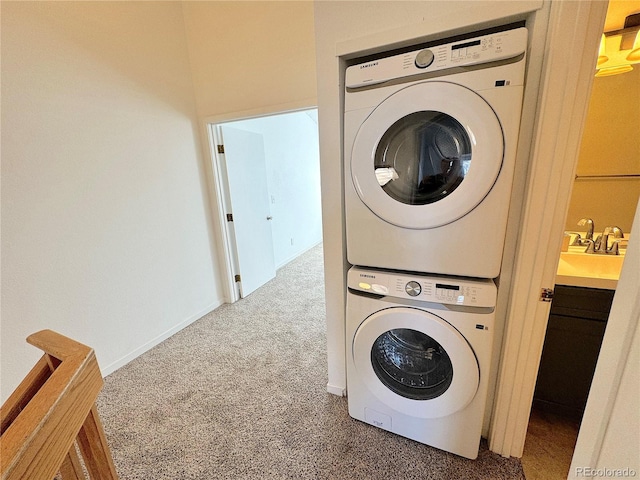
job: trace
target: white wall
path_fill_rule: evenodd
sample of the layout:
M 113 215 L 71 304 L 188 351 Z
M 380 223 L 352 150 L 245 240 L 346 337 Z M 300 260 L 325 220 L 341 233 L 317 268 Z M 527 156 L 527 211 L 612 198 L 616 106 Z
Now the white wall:
M 345 61 L 361 56 L 432 39 L 525 18 L 525 14 L 540 8 L 542 1 L 520 2 L 484 1 L 428 2 L 374 1 L 362 2 L 315 2 L 315 18 L 317 70 L 323 210 L 327 319 L 328 357 L 329 367 L 328 391 L 342 395 L 346 385 L 344 357 L 345 347 L 344 320 L 346 287 L 345 274 L 348 265 L 346 261 L 343 225 L 342 150 L 341 126 L 342 122 L 341 108 L 343 97 L 342 85 Z
M 275 265 L 279 268 L 299 255 L 322 241 L 322 229 L 317 114 L 317 110 L 303 111 L 226 123 L 226 125 L 263 135 L 271 214 L 273 218 L 272 225 Z
M 165 2 L 1 2 L 2 68 L 2 302 L 1 338 L 2 398 L 7 397 L 41 354 L 25 342 L 26 335 L 41 329 L 49 328 L 94 347 L 103 372 L 109 372 L 220 304 L 221 295 L 212 249 L 207 196 L 193 90 L 181 4 Z
M 313 16 L 313 1 L 189 1 L 182 4 L 197 111 L 204 137 L 210 133 L 205 124 L 219 123 L 263 115 L 315 107 L 317 103 L 316 92 L 315 47 Z M 203 145 L 207 159 L 207 178 L 215 197 L 222 194 L 216 190 L 211 163 L 210 145 L 205 141 Z M 223 238 L 223 222 L 216 208 L 213 212 L 216 238 Z M 225 253 L 222 248 L 216 248 L 218 263 L 224 265 L 226 261 Z

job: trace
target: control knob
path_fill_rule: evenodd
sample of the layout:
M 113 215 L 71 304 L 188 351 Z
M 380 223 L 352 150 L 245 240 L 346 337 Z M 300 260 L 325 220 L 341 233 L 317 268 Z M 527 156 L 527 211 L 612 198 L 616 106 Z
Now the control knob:
M 418 296 L 421 292 L 422 289 L 420 284 L 415 281 L 411 281 L 406 284 L 405 288 L 405 292 L 409 295 L 413 297 Z
M 423 69 L 426 68 L 432 64 L 434 60 L 434 55 L 431 50 L 427 49 L 422 50 L 416 55 L 415 62 L 416 67 Z

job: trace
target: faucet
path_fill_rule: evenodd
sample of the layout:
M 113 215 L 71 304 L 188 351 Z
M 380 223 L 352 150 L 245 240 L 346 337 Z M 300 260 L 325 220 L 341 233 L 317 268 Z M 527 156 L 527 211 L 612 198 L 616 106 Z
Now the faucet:
M 624 234 L 620 228 L 616 226 L 607 226 L 603 231 L 603 233 L 596 238 L 595 242 L 589 243 L 588 247 L 585 253 L 608 254 L 619 255 L 619 241 L 614 241 L 609 248 L 608 241 L 610 234 L 615 238 L 624 238 Z
M 572 244 L 572 246 L 582 246 L 589 245 L 590 240 L 593 243 L 594 223 L 591 218 L 583 218 L 576 224 L 579 226 L 583 226 L 587 225 L 587 231 L 584 239 L 582 239 L 579 233 L 573 232 L 567 232 L 576 235 Z
M 589 240 L 593 240 L 594 227 L 594 223 L 592 219 L 590 218 L 583 218 L 578 222 L 577 226 L 583 226 L 587 225 L 586 239 Z

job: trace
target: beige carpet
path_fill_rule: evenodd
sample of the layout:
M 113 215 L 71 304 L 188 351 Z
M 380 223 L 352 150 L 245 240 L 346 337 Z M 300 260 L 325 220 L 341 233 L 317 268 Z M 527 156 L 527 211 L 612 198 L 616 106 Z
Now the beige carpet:
M 347 400 L 327 393 L 326 337 L 321 245 L 278 270 L 277 278 L 236 304 L 222 306 L 106 378 L 98 404 L 120 479 L 422 479 L 524 479 L 519 460 L 503 458 L 488 451 L 483 442 L 478 460 L 473 461 L 440 451 L 351 419 L 347 412 Z

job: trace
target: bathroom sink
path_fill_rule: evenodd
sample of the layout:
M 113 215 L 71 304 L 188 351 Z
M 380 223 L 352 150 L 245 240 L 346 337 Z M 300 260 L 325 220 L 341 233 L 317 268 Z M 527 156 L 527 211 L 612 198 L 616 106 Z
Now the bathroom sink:
M 624 255 L 610 255 L 588 254 L 584 253 L 584 247 L 570 247 L 568 252 L 561 252 L 556 279 L 556 284 L 590 287 L 595 288 L 615 289 L 616 287 L 624 259 Z

